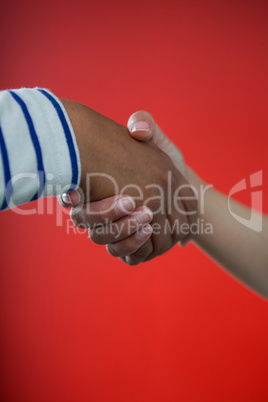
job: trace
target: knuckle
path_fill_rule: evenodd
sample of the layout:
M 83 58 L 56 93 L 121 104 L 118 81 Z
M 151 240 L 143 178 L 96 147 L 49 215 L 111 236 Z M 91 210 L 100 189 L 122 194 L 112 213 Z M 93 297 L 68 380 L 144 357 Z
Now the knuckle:
M 134 245 L 130 243 L 126 244 L 125 245 L 120 247 L 119 249 L 118 247 L 118 255 L 122 256 L 126 256 L 132 254 L 136 251 L 136 249 L 135 245 Z
M 132 256 L 134 256 L 139 259 L 144 258 L 151 254 L 153 250 L 153 247 L 151 239 L 150 239 L 148 240 L 147 240 L 145 244 L 144 244 L 133 253 Z
M 136 257 L 137 256 L 132 255 L 131 254 L 127 260 L 127 264 L 130 266 L 134 266 L 138 265 L 141 261 L 141 259 Z
M 135 253 L 137 249 L 137 245 L 130 239 L 126 240 L 120 241 L 118 243 L 114 244 L 109 244 L 108 247 L 108 252 L 113 256 L 121 257 L 130 255 L 131 254 Z
M 89 229 L 88 233 L 90 238 L 90 240 L 96 244 L 101 244 L 99 237 L 94 230 L 95 229 Z
M 122 256 L 113 245 L 109 244 L 107 246 L 106 244 L 106 249 L 109 254 L 113 257 L 120 257 Z
M 132 243 L 134 244 L 130 244 L 128 248 L 125 249 L 127 255 L 132 255 L 137 252 L 138 247 L 136 243 Z
M 90 228 L 89 231 L 89 236 L 92 241 L 96 244 L 100 245 L 104 245 L 109 243 L 113 240 L 114 236 L 110 234 L 111 227 L 104 225 L 99 224 L 101 225 L 96 225 Z
M 79 212 L 77 208 L 72 208 L 70 212 L 70 217 L 74 225 L 77 226 L 81 223 L 81 218 Z
M 70 212 L 70 217 L 74 225 L 77 227 L 84 229 L 88 228 L 88 226 L 86 221 L 84 215 L 83 209 L 80 207 L 75 207 L 77 208 L 72 208 Z

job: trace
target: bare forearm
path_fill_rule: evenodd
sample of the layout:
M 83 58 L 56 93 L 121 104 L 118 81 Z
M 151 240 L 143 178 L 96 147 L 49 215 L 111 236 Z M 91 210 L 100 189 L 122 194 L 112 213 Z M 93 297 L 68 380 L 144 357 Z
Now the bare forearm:
M 210 187 L 205 193 L 204 198 L 204 208 L 199 204 L 199 217 L 204 220 L 204 223 L 210 225 L 212 233 L 201 233 L 195 236 L 194 240 L 196 244 L 231 273 L 245 284 L 264 296 L 268 299 L 268 218 L 263 216 L 263 230 L 259 233 L 243 225 L 234 218 L 231 214 L 228 207 L 228 198 L 224 195 Z M 204 184 L 193 171 L 187 168 L 187 176 L 190 183 L 195 186 L 199 196 L 199 202 L 201 197 L 200 188 Z M 250 215 L 250 210 L 244 206 L 234 201 L 231 201 L 230 208 L 240 216 L 249 219 Z

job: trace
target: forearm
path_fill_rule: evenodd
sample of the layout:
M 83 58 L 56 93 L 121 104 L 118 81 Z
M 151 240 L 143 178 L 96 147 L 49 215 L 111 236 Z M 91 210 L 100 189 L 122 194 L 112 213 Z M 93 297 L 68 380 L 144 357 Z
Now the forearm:
M 264 296 L 268 298 L 268 221 L 267 217 L 263 217 L 263 230 L 259 233 L 243 225 L 234 218 L 231 214 L 228 207 L 228 198 L 219 192 L 211 188 L 204 193 L 201 194 L 200 187 L 205 184 L 202 181 L 191 169 L 187 168 L 187 177 L 189 181 L 197 190 L 199 203 L 199 219 L 203 219 L 204 224 L 211 225 L 212 234 L 200 233 L 194 237 L 194 242 L 232 274 L 248 286 Z M 250 219 L 250 210 L 244 206 L 234 201 L 230 201 L 230 208 L 240 216 L 246 219 Z M 204 195 L 202 200 L 202 194 Z

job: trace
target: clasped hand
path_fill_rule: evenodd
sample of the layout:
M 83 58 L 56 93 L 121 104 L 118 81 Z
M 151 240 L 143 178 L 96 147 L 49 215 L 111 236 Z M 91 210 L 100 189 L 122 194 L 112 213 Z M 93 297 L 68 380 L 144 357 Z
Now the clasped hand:
M 131 116 L 128 123 L 128 129 L 84 106 L 74 102 L 62 100 L 69 116 L 75 132 L 80 153 L 82 175 L 79 189 L 67 195 L 60 196 L 59 200 L 62 206 L 72 208 L 70 213 L 72 220 L 76 226 L 88 228 L 90 237 L 96 244 L 107 244 L 107 249 L 110 254 L 120 258 L 130 265 L 135 265 L 141 262 L 149 260 L 164 253 L 178 242 L 185 243 L 190 239 L 191 224 L 197 220 L 197 205 L 196 196 L 184 176 L 184 165 L 182 156 L 175 146 L 167 139 L 153 120 L 150 114 L 145 112 L 138 112 Z

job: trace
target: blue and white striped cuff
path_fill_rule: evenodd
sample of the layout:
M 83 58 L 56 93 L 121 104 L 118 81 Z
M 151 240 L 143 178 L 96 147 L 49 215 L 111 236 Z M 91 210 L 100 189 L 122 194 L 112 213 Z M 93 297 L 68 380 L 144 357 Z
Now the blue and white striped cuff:
M 33 89 L 23 89 L 0 92 L 0 208 L 5 209 L 45 196 L 53 196 L 74 189 L 79 185 L 81 172 L 79 152 L 74 132 L 67 113 L 58 98 L 53 95 L 49 90 L 37 88 Z

